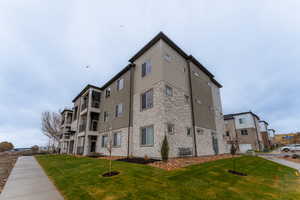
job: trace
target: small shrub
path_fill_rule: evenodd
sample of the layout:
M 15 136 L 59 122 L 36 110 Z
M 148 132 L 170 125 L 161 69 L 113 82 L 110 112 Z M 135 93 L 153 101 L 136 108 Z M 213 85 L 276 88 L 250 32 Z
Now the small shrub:
M 147 154 L 144 155 L 144 160 L 149 160 L 149 156 L 148 158 Z
M 161 148 L 161 156 L 163 161 L 166 162 L 168 160 L 169 154 L 169 147 L 167 138 L 165 135 Z
M 300 158 L 300 155 L 296 154 L 293 154 L 292 157 L 293 159 L 297 159 Z

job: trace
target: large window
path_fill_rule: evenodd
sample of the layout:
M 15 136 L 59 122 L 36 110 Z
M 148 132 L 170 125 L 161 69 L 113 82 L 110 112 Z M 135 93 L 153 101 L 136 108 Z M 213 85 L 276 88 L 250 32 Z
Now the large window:
M 116 147 L 120 147 L 121 145 L 121 132 L 117 132 L 119 133 L 114 133 L 113 136 L 113 146 Z
M 148 75 L 151 71 L 151 65 L 150 61 L 145 61 L 142 65 L 142 72 L 141 76 L 143 77 Z
M 241 135 L 248 135 L 248 131 L 245 129 L 243 130 L 241 130 Z
M 153 90 L 151 90 L 153 89 L 149 90 L 141 95 L 141 110 L 148 109 L 153 107 Z
M 108 136 L 107 135 L 103 135 L 102 137 L 102 141 L 101 146 L 103 147 L 107 147 L 108 140 Z
M 117 89 L 118 91 L 124 88 L 124 79 L 121 79 L 117 80 Z
M 165 88 L 165 92 L 166 96 L 173 96 L 173 89 L 170 87 L 166 85 Z
M 245 119 L 244 118 L 240 118 L 239 121 L 240 124 L 244 124 L 245 123 Z
M 123 104 L 117 104 L 115 108 L 115 117 L 118 117 L 122 115 L 123 113 Z
M 174 132 L 175 127 L 174 124 L 172 124 L 168 123 L 167 126 L 167 130 L 168 134 L 174 134 L 175 130 Z
M 103 116 L 104 114 L 103 119 L 105 123 L 108 119 L 109 115 L 107 111 L 104 111 L 104 112 Z
M 143 127 L 141 129 L 141 145 L 144 146 L 152 146 L 154 143 L 154 128 L 152 124 L 151 126 Z
M 192 131 L 190 127 L 187 127 L 186 130 L 187 136 L 192 136 Z
M 111 96 L 111 89 L 109 88 L 107 88 L 105 94 L 106 98 L 107 98 Z

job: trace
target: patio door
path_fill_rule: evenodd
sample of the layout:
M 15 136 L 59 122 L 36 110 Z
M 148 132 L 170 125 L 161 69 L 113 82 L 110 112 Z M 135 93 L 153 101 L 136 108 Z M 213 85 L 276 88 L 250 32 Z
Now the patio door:
M 91 141 L 90 153 L 91 151 L 92 153 L 95 152 L 96 148 L 96 141 Z

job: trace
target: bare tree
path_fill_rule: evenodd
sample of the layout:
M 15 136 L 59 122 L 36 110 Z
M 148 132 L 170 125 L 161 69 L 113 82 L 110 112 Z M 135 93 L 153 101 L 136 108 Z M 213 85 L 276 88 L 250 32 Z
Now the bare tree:
M 112 159 L 111 155 L 112 153 L 113 143 L 111 135 L 109 136 L 108 137 L 108 142 L 107 140 L 106 148 L 109 153 L 109 158 L 110 156 L 109 163 L 109 174 L 111 174 L 112 168 Z
M 61 116 L 60 114 L 55 112 L 46 111 L 42 113 L 42 124 L 41 122 L 42 127 L 41 127 L 43 134 L 47 136 L 49 139 L 53 141 L 52 146 L 53 150 L 54 148 L 54 144 L 56 141 L 59 145 L 60 139 L 60 134 Z

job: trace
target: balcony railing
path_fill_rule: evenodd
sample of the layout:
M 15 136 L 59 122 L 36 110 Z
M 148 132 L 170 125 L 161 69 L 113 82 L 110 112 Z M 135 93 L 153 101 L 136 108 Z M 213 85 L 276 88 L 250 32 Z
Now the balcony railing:
M 98 120 L 92 120 L 90 127 L 90 131 L 97 131 L 98 127 Z
M 100 108 L 100 101 L 92 101 L 92 107 L 95 108 Z
M 86 102 L 84 102 L 81 106 L 81 111 L 82 111 L 87 108 L 88 103 Z

